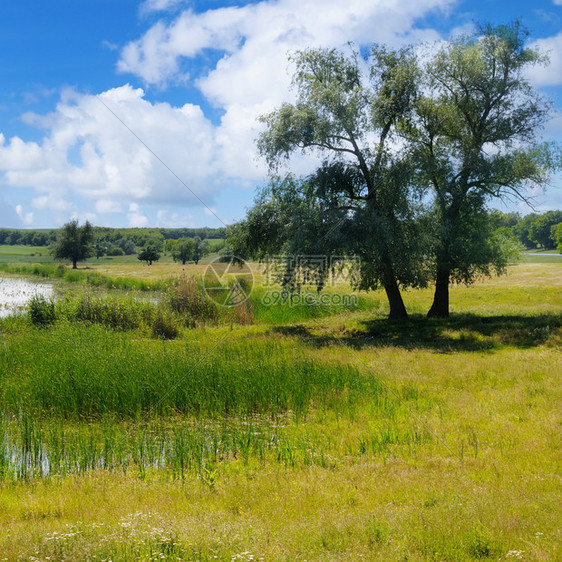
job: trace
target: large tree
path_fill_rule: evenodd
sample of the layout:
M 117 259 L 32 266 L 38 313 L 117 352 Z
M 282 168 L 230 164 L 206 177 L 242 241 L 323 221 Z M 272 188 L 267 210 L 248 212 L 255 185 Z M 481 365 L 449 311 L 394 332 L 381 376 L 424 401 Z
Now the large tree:
M 50 250 L 55 259 L 64 260 L 70 260 L 73 265 L 73 269 L 77 269 L 77 261 L 83 261 L 94 254 L 93 242 L 94 236 L 92 225 L 87 220 L 83 226 L 79 226 L 79 220 L 75 219 L 63 225 L 58 234 L 57 239 Z
M 280 163 L 296 152 L 317 152 L 325 161 L 309 179 L 307 196 L 294 191 L 294 202 L 301 211 L 309 205 L 306 213 L 311 214 L 315 203 L 333 212 L 324 216 L 324 225 L 315 238 L 318 251 L 339 251 L 344 245 L 350 253 L 362 258 L 362 288 L 374 288 L 381 284 L 388 298 L 391 318 L 407 317 L 399 286 L 416 286 L 423 282 L 417 248 L 419 239 L 412 231 L 412 188 L 410 164 L 399 147 L 392 142 L 397 122 L 408 114 L 415 96 L 418 77 L 416 59 L 410 50 L 395 51 L 375 46 L 366 62 L 356 53 L 345 54 L 336 50 L 310 49 L 297 53 L 293 60 L 296 69 L 292 80 L 297 92 L 297 103 L 286 104 L 263 118 L 266 129 L 258 140 L 258 149 L 267 160 L 272 172 L 276 172 Z M 302 237 L 303 231 L 293 227 L 288 233 L 294 245 Z M 269 211 L 279 204 L 279 200 L 272 199 Z
M 549 116 L 550 107 L 529 84 L 525 76 L 527 69 L 543 61 L 538 53 L 526 46 L 527 31 L 518 23 L 495 27 L 487 26 L 474 36 L 460 38 L 441 47 L 426 63 L 423 75 L 423 95 L 416 101 L 416 118 L 403 119 L 402 128 L 405 138 L 415 146 L 414 157 L 419 164 L 419 181 L 432 189 L 434 196 L 433 216 L 435 295 L 428 316 L 443 317 L 449 315 L 449 286 L 451 281 L 471 282 L 478 274 L 488 274 L 491 265 L 500 270 L 504 266 L 490 236 L 482 236 L 488 230 L 483 211 L 489 199 L 510 197 L 525 199 L 526 187 L 541 185 L 547 180 L 549 170 L 555 166 L 555 152 L 550 145 L 537 143 L 536 135 Z

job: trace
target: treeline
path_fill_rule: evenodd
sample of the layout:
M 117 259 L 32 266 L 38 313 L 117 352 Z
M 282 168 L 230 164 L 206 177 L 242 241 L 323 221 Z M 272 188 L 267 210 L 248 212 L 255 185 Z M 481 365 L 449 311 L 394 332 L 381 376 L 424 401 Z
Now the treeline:
M 98 250 L 107 255 L 129 255 L 135 253 L 137 248 L 153 245 L 163 250 L 167 241 L 177 240 L 181 238 L 194 238 L 220 240 L 226 237 L 226 228 L 120 228 L 94 227 L 93 230 Z M 58 229 L 0 229 L 0 245 L 49 246 L 56 243 Z
M 558 249 L 562 254 L 562 211 L 558 210 L 544 212 L 540 214 L 532 213 L 522 216 L 516 212 L 506 213 L 498 211 L 491 211 L 490 217 L 496 230 L 500 229 L 505 233 L 509 233 L 517 239 L 525 249 L 534 249 L 553 250 Z

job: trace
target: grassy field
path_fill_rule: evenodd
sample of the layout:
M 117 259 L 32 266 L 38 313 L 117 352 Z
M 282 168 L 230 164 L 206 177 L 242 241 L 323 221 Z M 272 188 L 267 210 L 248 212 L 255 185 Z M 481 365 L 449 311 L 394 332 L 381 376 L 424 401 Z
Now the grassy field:
M 384 296 L 376 292 L 361 296 L 354 307 L 263 306 L 263 280 L 260 276 L 243 324 L 229 317 L 182 328 L 174 340 L 155 339 L 143 326 L 113 329 L 72 312 L 46 327 L 34 327 L 25 316 L 0 320 L 0 560 L 483 560 L 562 560 L 562 382 L 562 261 L 553 263 L 529 262 L 510 267 L 507 276 L 451 288 L 452 316 L 447 320 L 426 320 L 423 315 L 431 301 L 431 289 L 404 293 L 412 318 L 404 323 L 387 322 Z M 170 280 L 181 272 L 200 276 L 205 266 L 158 263 L 151 266 L 123 263 L 83 264 L 80 271 L 108 279 Z

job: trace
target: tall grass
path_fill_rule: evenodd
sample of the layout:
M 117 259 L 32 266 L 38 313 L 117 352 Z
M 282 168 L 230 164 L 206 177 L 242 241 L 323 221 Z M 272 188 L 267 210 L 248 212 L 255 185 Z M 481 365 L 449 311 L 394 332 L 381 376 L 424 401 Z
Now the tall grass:
M 124 418 L 142 415 L 164 415 L 173 412 L 208 417 L 261 414 L 275 417 L 291 410 L 296 416 L 304 416 L 313 404 L 324 405 L 341 402 L 350 405 L 363 395 L 377 396 L 382 390 L 373 378 L 364 378 L 355 368 L 344 366 L 328 366 L 316 364 L 286 343 L 263 340 L 218 343 L 210 350 L 195 344 L 181 342 L 165 345 L 156 342 L 136 341 L 125 333 L 109 332 L 99 325 L 79 326 L 63 323 L 47 330 L 26 329 L 10 335 L 0 350 L 0 410 L 14 414 L 25 411 L 39 415 L 55 415 L 67 418 L 81 419 L 110 414 Z

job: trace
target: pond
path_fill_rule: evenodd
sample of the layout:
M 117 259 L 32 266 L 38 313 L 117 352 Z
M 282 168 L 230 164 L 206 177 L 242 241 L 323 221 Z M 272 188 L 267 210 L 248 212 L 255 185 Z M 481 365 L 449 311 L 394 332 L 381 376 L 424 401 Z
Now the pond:
M 24 279 L 0 277 L 0 318 L 6 317 L 22 310 L 33 296 L 38 295 L 42 295 L 46 297 L 51 297 L 54 293 L 53 285 L 45 283 L 36 283 Z

